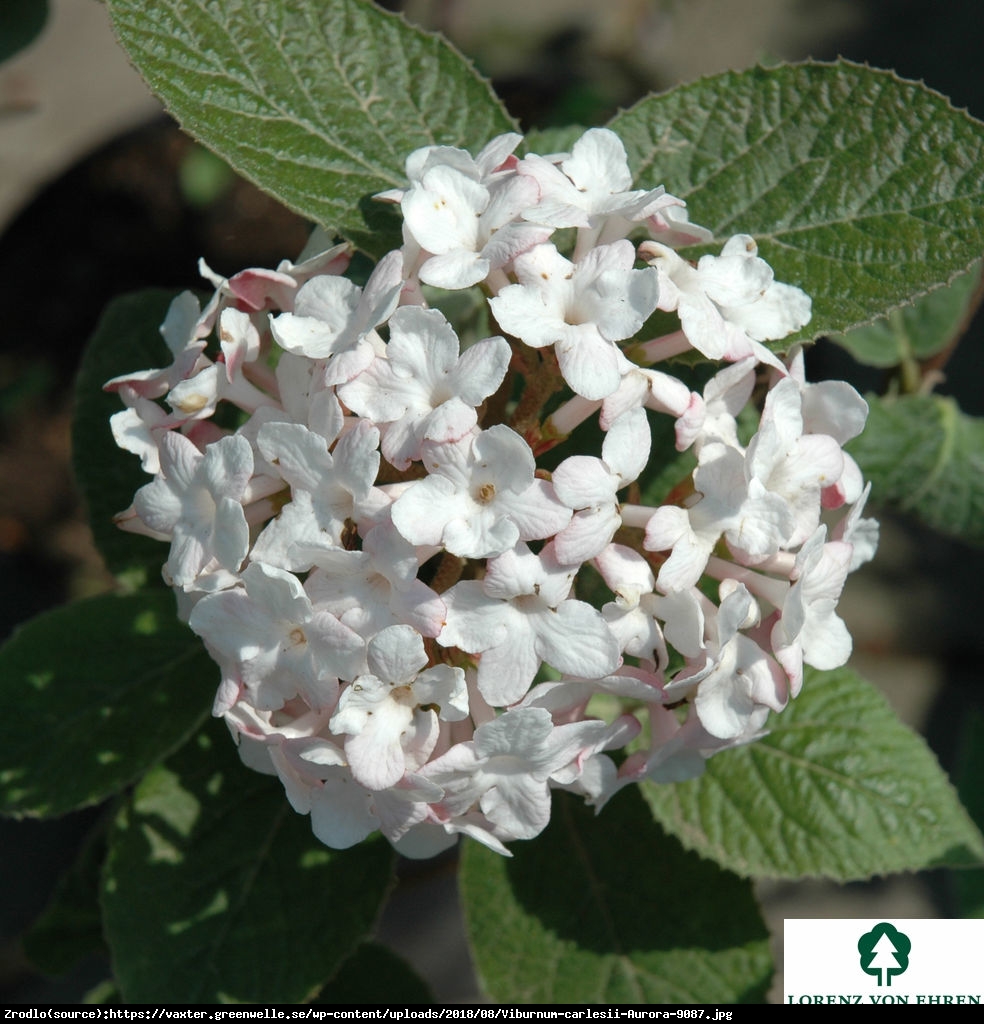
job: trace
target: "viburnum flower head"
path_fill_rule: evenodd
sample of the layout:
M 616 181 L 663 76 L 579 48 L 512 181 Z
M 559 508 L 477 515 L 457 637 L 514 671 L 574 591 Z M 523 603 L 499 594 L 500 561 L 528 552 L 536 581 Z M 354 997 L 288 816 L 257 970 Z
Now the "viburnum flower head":
M 403 242 L 356 283 L 347 276 L 353 249 L 317 234 L 298 261 L 221 276 L 201 266 L 216 292 L 204 307 L 188 292 L 174 299 L 161 330 L 171 363 L 115 376 L 106 386 L 126 407 L 111 421 L 114 436 L 151 477 L 117 519 L 122 527 L 166 542 L 162 571 L 186 620 L 218 665 L 213 713 L 225 719 L 246 765 L 277 776 L 289 801 L 326 845 L 346 849 L 377 831 L 408 856 L 430 856 L 466 835 L 507 856 L 507 843 L 537 836 L 549 823 L 553 790 L 563 789 L 598 809 L 642 778 L 664 785 L 699 775 L 708 756 L 756 739 L 804 686 L 804 665 L 834 669 L 851 653 L 850 633 L 835 609 L 848 575 L 875 553 L 877 525 L 862 515 L 869 488 L 842 446 L 862 430 L 868 406 L 846 383 L 807 383 L 800 348 L 784 360 L 777 345 L 809 322 L 811 301 L 797 286 L 779 282 L 751 236 L 737 233 L 694 263 L 684 247 L 715 240 L 659 182 L 639 182 L 622 143 L 610 129 L 589 129 L 563 154 L 516 156 L 522 138 L 510 132 L 473 154 L 450 146 L 426 146 L 406 156 L 406 184 L 380 195 L 404 216 Z

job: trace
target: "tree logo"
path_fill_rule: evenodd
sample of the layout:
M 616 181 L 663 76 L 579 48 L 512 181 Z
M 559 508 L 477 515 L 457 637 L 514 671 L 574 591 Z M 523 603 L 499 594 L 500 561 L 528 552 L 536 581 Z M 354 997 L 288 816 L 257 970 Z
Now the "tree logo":
M 877 977 L 879 986 L 890 986 L 893 975 L 901 974 L 908 968 L 911 943 L 909 937 L 886 922 L 878 923 L 871 931 L 863 934 L 858 941 L 858 948 L 862 970 Z

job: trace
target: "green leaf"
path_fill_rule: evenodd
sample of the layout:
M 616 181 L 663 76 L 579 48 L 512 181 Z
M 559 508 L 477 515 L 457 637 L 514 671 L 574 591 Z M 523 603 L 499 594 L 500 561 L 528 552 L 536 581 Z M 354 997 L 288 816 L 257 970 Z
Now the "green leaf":
M 598 816 L 568 794 L 555 794 L 551 825 L 536 840 L 512 845 L 513 858 L 505 858 L 473 842 L 466 843 L 461 866 L 460 886 L 474 962 L 486 991 L 498 1001 L 513 1003 L 622 1003 L 761 1002 L 773 971 L 765 931 L 749 884 L 688 852 L 652 822 L 634 789 L 620 793 Z
M 48 0 L 4 0 L 0 7 L 0 62 L 4 61 L 32 43 L 44 28 L 48 17 Z
M 237 171 L 299 213 L 346 236 L 375 256 L 401 244 L 399 222 L 388 207 L 370 199 L 374 193 L 405 185 L 404 159 L 415 148 L 438 143 L 476 149 L 514 125 L 497 99 L 467 61 L 444 40 L 421 31 L 364 0 L 156 0 L 108 0 L 114 26 L 132 61 L 185 130 L 220 154 Z
M 822 876 L 843 881 L 934 866 L 980 864 L 984 859 L 984 844 L 935 758 L 920 738 L 899 722 L 883 697 L 850 669 L 841 669 L 830 672 L 807 671 L 802 694 L 784 711 L 768 721 L 769 735 L 751 745 L 715 755 L 700 778 L 676 785 L 644 784 L 644 794 L 657 820 L 689 848 L 744 876 L 785 878 Z
M 369 932 L 391 883 L 393 853 L 383 840 L 367 842 L 349 851 L 331 851 L 312 837 L 309 820 L 292 811 L 279 781 L 243 766 L 225 727 L 215 722 L 172 758 L 147 774 L 113 824 L 104 879 L 103 904 L 106 934 L 112 951 L 114 970 L 125 1001 L 144 1003 L 300 1002 L 313 996 Z
M 85 350 L 77 378 L 72 435 L 73 466 L 86 506 L 96 545 L 112 572 L 133 587 L 161 579 L 161 567 L 168 555 L 167 545 L 151 538 L 121 531 L 113 522 L 113 516 L 131 505 L 136 490 L 152 478 L 141 470 L 139 457 L 118 448 L 110 431 L 110 417 L 125 408 L 118 395 L 103 392 L 102 387 L 110 378 L 130 372 L 169 365 L 172 357 L 158 331 L 175 292 L 148 290 L 116 298 L 107 307 Z
M 840 333 L 912 300 L 913 296 L 947 283 L 984 252 L 984 136 L 982 125 L 921 84 L 900 80 L 895 74 L 841 61 L 833 64 L 809 63 L 720 74 L 645 100 L 615 117 L 609 126 L 623 137 L 638 186 L 665 184 L 668 191 L 687 200 L 691 219 L 714 230 L 718 245 L 735 232 L 753 235 L 779 280 L 800 286 L 813 297 L 813 318 L 801 337 Z
M 103 800 L 137 779 L 145 770 L 184 742 L 209 714 L 218 673 L 199 641 L 176 619 L 173 595 L 162 591 L 125 596 L 101 595 L 46 613 L 20 628 L 0 651 L 0 699 L 9 711 L 0 722 L 0 812 L 17 815 L 53 816 Z
M 910 306 L 903 307 L 870 325 L 857 328 L 842 335 L 835 335 L 830 339 L 848 350 L 855 359 L 863 364 L 884 368 L 893 367 L 908 360 L 926 360 L 954 344 L 966 328 L 980 297 L 981 281 L 981 267 L 979 262 L 971 272 L 959 276 L 949 285 L 919 298 Z
M 964 721 L 960 742 L 961 754 L 960 763 L 955 773 L 958 792 L 968 811 L 978 828 L 984 829 L 984 714 L 975 709 Z M 957 872 L 953 880 L 959 916 L 984 918 L 984 868 Z
M 33 964 L 45 974 L 58 976 L 65 973 L 86 956 L 96 952 L 106 953 L 99 902 L 100 875 L 105 854 L 105 828 L 97 826 L 86 839 L 75 862 L 60 880 L 46 908 L 22 939 L 24 951 Z
M 420 1005 L 434 1003 L 434 998 L 427 985 L 405 961 L 386 947 L 373 942 L 367 942 L 356 950 L 322 991 L 314 1003 L 323 1005 L 386 1004 Z
M 865 431 L 846 446 L 872 484 L 872 502 L 910 514 L 931 528 L 974 544 L 984 544 L 984 420 L 963 414 L 953 399 L 934 395 L 908 395 L 892 398 L 867 397 L 870 409 Z

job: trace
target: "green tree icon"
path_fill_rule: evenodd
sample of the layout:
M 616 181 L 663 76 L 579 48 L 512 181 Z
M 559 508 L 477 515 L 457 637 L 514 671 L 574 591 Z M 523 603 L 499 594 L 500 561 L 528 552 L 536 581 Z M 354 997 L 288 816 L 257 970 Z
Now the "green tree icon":
M 885 921 L 877 925 L 870 931 L 862 935 L 858 941 L 861 968 L 867 973 L 877 977 L 879 986 L 886 985 L 890 987 L 892 976 L 903 973 L 909 966 L 908 955 L 911 949 L 910 938 Z

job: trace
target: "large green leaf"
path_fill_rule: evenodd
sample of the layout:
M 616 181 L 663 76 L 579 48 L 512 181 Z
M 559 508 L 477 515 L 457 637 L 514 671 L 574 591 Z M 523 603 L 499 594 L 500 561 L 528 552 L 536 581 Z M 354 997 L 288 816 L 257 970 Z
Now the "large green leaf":
M 979 263 L 973 270 L 956 278 L 949 286 L 920 297 L 912 305 L 894 310 L 887 316 L 872 324 L 856 328 L 842 335 L 832 335 L 832 340 L 845 348 L 861 363 L 882 368 L 894 367 L 908 360 L 926 360 L 954 344 L 965 329 L 980 297 L 981 269 Z
M 108 305 L 85 349 L 77 380 L 72 434 L 73 462 L 76 478 L 83 494 L 95 542 L 109 569 L 132 586 L 161 579 L 161 567 L 168 555 L 167 546 L 159 541 L 120 530 L 113 522 L 114 515 L 130 506 L 137 489 L 152 479 L 141 469 L 139 458 L 118 448 L 110 430 L 110 416 L 125 409 L 117 394 L 103 392 L 102 387 L 109 379 L 127 373 L 169 365 L 172 357 L 159 331 L 174 293 L 161 290 L 146 290 L 117 298 Z
M 753 234 L 779 279 L 802 287 L 813 297 L 813 318 L 803 336 L 839 333 L 910 301 L 914 295 L 944 284 L 980 256 L 984 246 L 984 126 L 923 85 L 902 80 L 895 75 L 842 61 L 830 65 L 811 63 L 722 74 L 644 100 L 614 118 L 610 125 L 624 140 L 638 185 L 665 184 L 667 190 L 687 200 L 692 219 L 714 230 L 718 243 L 734 233 Z
M 107 0 L 116 30 L 131 59 L 182 126 L 228 161 L 239 172 L 301 214 L 343 234 L 376 256 L 400 243 L 398 220 L 370 196 L 405 184 L 404 159 L 415 148 L 436 143 L 476 148 L 514 125 L 484 80 L 446 41 L 419 30 L 364 0 L 165 0 Z
M 924 525 L 969 542 L 984 545 L 984 420 L 963 414 L 953 399 L 934 395 L 906 395 L 881 399 L 868 395 L 870 410 L 866 430 L 846 447 L 872 484 L 872 502 L 916 516 Z
M 114 970 L 125 1001 L 146 1003 L 299 1002 L 312 997 L 368 934 L 391 883 L 393 853 L 382 839 L 342 852 L 329 850 L 312 837 L 309 820 L 293 812 L 278 781 L 250 770 L 240 762 L 228 732 L 216 723 L 143 779 L 113 825 L 104 879 L 103 904 L 106 933 L 112 952 Z
M 465 846 L 459 881 L 475 966 L 487 992 L 499 1001 L 511 1003 L 620 1003 L 761 1002 L 772 973 L 766 930 L 760 918 L 749 884 L 688 852 L 652 822 L 635 790 L 620 793 L 598 816 L 567 794 L 555 794 L 551 825 L 537 840 L 512 845 L 513 858 L 507 859 L 472 842 Z
M 644 784 L 644 793 L 658 821 L 690 848 L 745 876 L 786 878 L 816 876 L 845 880 L 940 865 L 967 865 L 984 863 L 984 844 L 936 760 L 921 739 L 900 723 L 882 696 L 851 670 L 842 669 L 824 673 L 808 670 L 801 695 L 780 715 L 770 718 L 768 735 L 754 744 L 712 757 L 702 778 L 675 785 Z
M 52 816 L 105 799 L 139 777 L 146 769 L 181 745 L 209 714 L 218 672 L 196 637 L 175 617 L 174 598 L 169 592 L 157 591 L 121 597 L 105 595 L 81 601 L 42 615 L 19 629 L 0 651 L 0 698 L 8 711 L 0 723 L 0 812 L 17 815 Z

